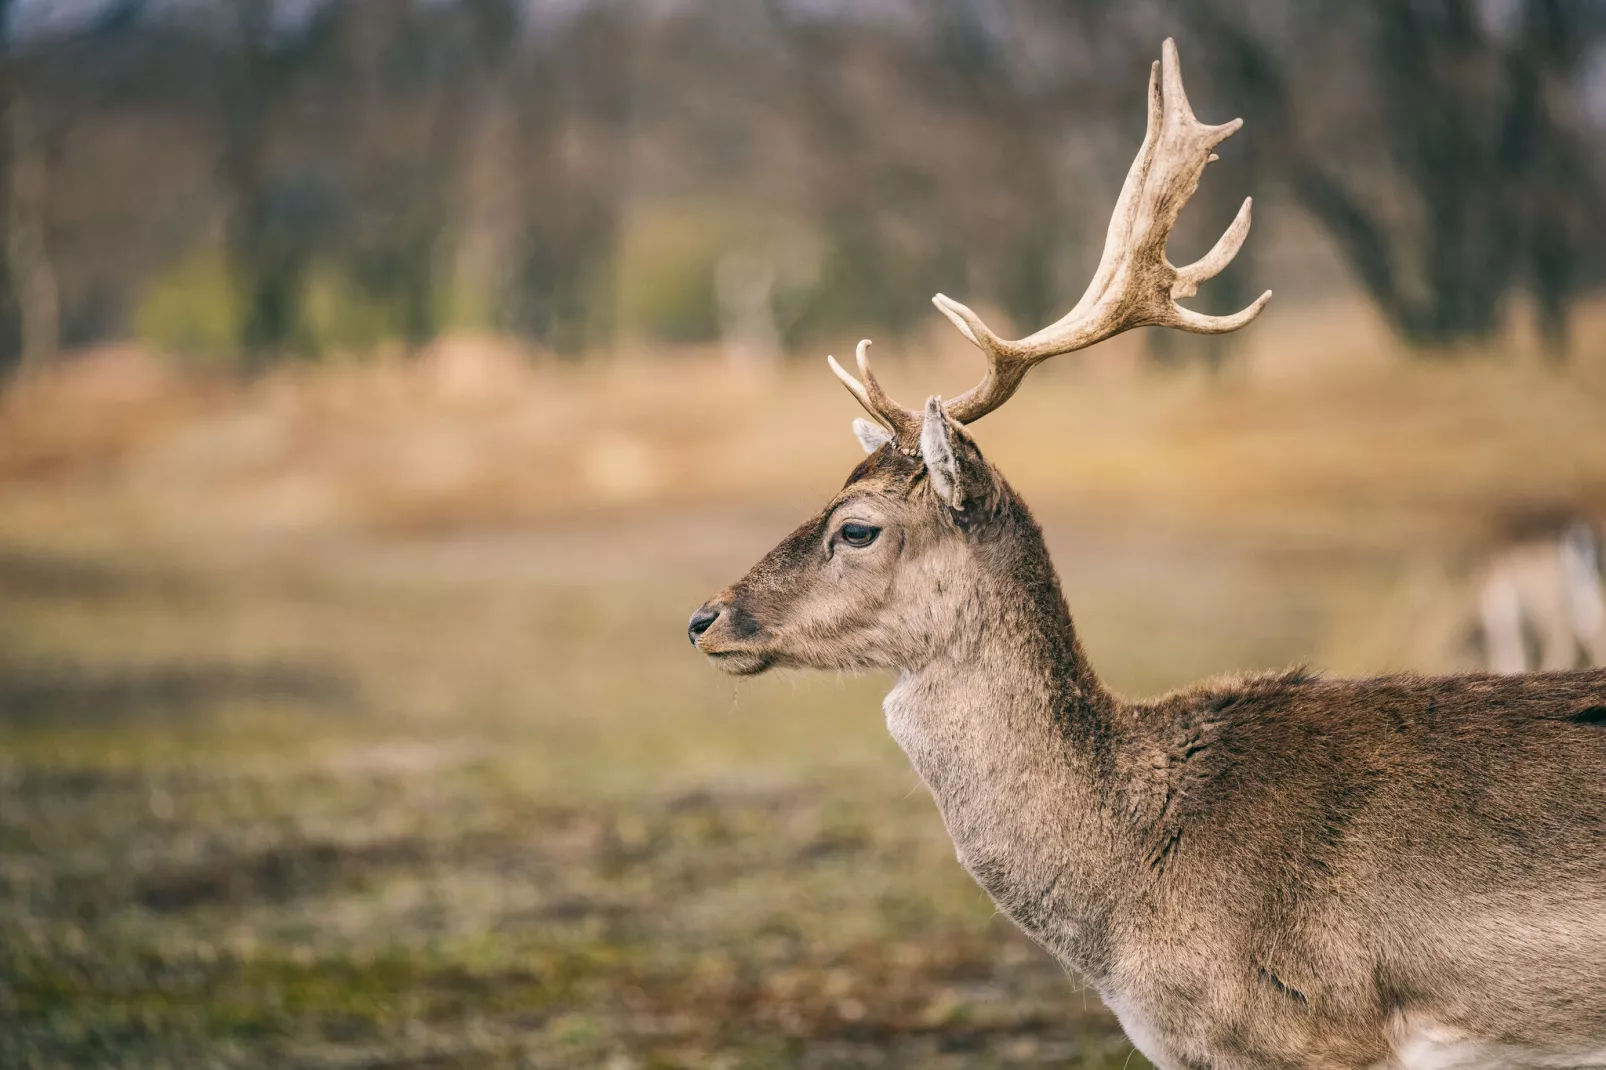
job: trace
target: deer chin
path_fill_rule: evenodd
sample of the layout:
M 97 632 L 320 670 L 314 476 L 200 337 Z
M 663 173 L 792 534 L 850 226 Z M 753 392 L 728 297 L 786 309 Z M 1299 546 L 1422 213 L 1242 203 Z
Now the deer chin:
M 703 651 L 709 659 L 721 672 L 736 676 L 753 676 L 764 672 L 774 665 L 775 659 L 772 655 L 758 651 L 737 649 Z

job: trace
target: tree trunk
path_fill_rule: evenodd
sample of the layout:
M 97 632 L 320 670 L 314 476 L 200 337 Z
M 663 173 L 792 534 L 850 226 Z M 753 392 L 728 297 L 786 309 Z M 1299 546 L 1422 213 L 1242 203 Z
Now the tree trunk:
M 266 154 L 271 104 L 278 80 L 275 60 L 270 51 L 271 3 L 267 0 L 238 0 L 235 17 L 238 64 L 231 86 L 223 93 L 221 176 L 230 209 L 226 231 L 227 259 L 238 301 L 239 343 L 246 372 L 259 372 L 286 350 L 299 328 L 304 264 L 274 231 L 265 189 Z
M 25 100 L 18 94 L 12 98 L 7 131 L 11 155 L 11 175 L 6 254 L 20 317 L 21 348 L 19 369 L 24 375 L 39 370 L 53 361 L 59 348 L 60 327 L 58 289 L 55 272 L 49 257 L 45 234 L 46 206 L 48 179 L 47 164 Z
M 0 370 L 13 369 L 18 365 L 20 357 L 20 339 L 17 329 L 17 305 L 8 255 L 0 255 Z M 17 64 L 9 34 L 13 0 L 0 0 L 0 132 L 8 130 L 17 87 Z M 0 133 L 0 251 L 8 250 L 11 245 L 12 214 L 11 209 L 13 159 L 11 138 Z

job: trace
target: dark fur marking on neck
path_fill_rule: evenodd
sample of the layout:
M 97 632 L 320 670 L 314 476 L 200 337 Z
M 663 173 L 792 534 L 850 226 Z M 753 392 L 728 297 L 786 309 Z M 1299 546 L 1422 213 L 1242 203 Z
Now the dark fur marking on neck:
M 1147 860 L 1150 869 L 1158 876 L 1163 876 L 1167 866 L 1179 849 L 1184 829 L 1180 827 L 1174 827 L 1169 830 L 1164 839 L 1150 854 Z
M 1567 719 L 1577 724 L 1606 726 L 1606 705 L 1594 705 L 1586 708 L 1570 715 Z
M 1263 983 L 1268 984 L 1281 994 L 1303 1006 L 1308 1006 L 1309 1001 L 1305 993 L 1289 985 L 1265 967 L 1260 967 L 1258 971 L 1258 979 Z

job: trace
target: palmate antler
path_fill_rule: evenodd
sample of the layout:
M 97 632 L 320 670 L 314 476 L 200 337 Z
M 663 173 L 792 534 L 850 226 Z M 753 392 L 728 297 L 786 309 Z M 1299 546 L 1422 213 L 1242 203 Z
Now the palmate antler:
M 1198 122 L 1184 92 L 1174 40 L 1164 41 L 1161 61 L 1151 67 L 1147 131 L 1115 206 L 1098 269 L 1082 298 L 1064 318 L 1032 335 L 1013 341 L 1000 338 L 970 308 L 939 293 L 932 301 L 988 359 L 989 369 L 980 384 L 944 404 L 945 412 L 960 424 L 975 421 L 1009 400 L 1030 368 L 1049 357 L 1085 348 L 1132 327 L 1153 325 L 1206 334 L 1227 333 L 1248 324 L 1262 311 L 1272 295 L 1269 289 L 1248 307 L 1230 316 L 1208 316 L 1179 307 L 1176 300 L 1196 294 L 1199 284 L 1215 276 L 1231 262 L 1247 236 L 1251 221 L 1251 198 L 1246 198 L 1237 216 L 1208 254 L 1180 269 L 1168 262 L 1164 246 L 1183 206 L 1195 192 L 1205 166 L 1217 158 L 1211 150 L 1242 126 L 1241 118 L 1214 127 Z M 882 389 L 868 366 L 866 339 L 857 348 L 858 379 L 847 373 L 833 357 L 827 357 L 833 371 L 875 419 L 893 433 L 900 448 L 912 450 L 919 437 L 923 416 L 893 401 Z

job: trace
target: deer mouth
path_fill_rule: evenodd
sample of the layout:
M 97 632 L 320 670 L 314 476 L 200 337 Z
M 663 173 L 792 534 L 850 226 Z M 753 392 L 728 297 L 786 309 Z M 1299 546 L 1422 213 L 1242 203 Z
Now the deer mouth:
M 758 675 L 773 666 L 774 659 L 771 655 L 744 650 L 703 651 L 711 662 L 722 671 L 730 675 L 745 676 Z

